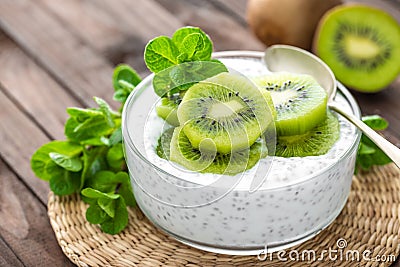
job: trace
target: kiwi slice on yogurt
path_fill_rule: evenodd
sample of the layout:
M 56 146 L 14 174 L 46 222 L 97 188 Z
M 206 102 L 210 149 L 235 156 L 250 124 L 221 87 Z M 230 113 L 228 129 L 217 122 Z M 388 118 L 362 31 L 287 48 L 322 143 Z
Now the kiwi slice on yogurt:
M 173 95 L 161 98 L 160 104 L 156 106 L 156 112 L 158 116 L 162 118 L 171 125 L 174 126 L 179 126 L 179 123 L 177 115 L 177 110 L 178 106 L 182 100 L 181 96 L 178 94 L 174 94 L 176 95 Z
M 278 137 L 279 136 L 304 134 L 312 129 L 322 122 L 326 118 L 327 102 L 327 93 L 317 82 L 312 76 L 307 75 L 282 72 L 258 77 L 253 79 L 257 86 L 263 91 L 268 91 L 270 94 L 277 113 L 277 118 L 275 122 Z
M 186 135 L 182 127 L 178 127 L 174 129 L 170 146 L 170 160 L 184 167 L 189 170 L 204 173 L 209 173 L 231 175 L 235 175 L 253 167 L 260 159 L 267 156 L 267 148 L 265 140 L 262 138 L 257 139 L 250 148 L 228 154 L 217 153 L 206 149 L 202 149 L 201 144 L 199 149 L 194 148 Z
M 284 136 L 278 136 L 275 154 L 276 156 L 285 157 L 295 157 L 316 156 L 326 154 L 337 140 L 339 139 L 340 133 L 340 127 L 339 122 L 336 116 L 329 111 L 327 111 L 327 115 L 325 120 L 311 130 L 305 133 L 300 135 Z
M 157 155 L 161 158 L 168 160 L 170 155 L 170 145 L 172 138 L 173 133 L 175 128 L 168 128 L 162 133 L 158 140 L 156 150 Z
M 269 125 L 273 125 L 275 113 L 271 97 L 268 92 L 262 92 L 249 80 L 243 76 L 237 74 L 227 73 L 222 73 L 195 84 L 187 90 L 178 109 L 177 113 L 180 125 L 183 126 L 183 131 L 194 148 L 199 149 L 200 143 L 207 138 L 213 141 L 211 146 L 207 146 L 212 142 L 204 142 L 204 149 L 215 150 L 222 154 L 228 154 L 232 152 L 243 150 L 250 147 L 265 131 Z
M 391 83 L 397 76 L 400 72 L 400 25 L 395 19 L 385 12 L 379 9 L 373 7 L 357 4 L 339 6 L 327 12 L 321 20 L 314 39 L 314 51 L 332 70 L 339 81 L 352 88 L 364 92 L 376 92 L 382 89 Z

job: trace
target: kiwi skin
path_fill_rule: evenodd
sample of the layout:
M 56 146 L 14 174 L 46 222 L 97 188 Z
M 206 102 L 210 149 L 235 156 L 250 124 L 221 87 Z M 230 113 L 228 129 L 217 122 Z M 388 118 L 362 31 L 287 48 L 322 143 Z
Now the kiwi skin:
M 375 93 L 384 89 L 397 78 L 400 72 L 400 25 L 393 17 L 384 11 L 376 8 L 360 4 L 346 4 L 334 8 L 328 11 L 322 18 L 317 28 L 313 43 L 313 52 L 323 60 L 332 70 L 338 80 L 348 87 L 357 91 L 365 93 Z M 338 60 L 333 58 L 333 50 L 327 42 L 328 38 L 333 39 L 338 22 L 343 19 L 350 20 L 362 21 L 362 25 L 370 27 L 377 31 L 380 39 L 387 40 L 391 46 L 390 57 L 385 63 L 380 65 L 373 70 L 365 71 L 365 65 L 350 68 Z
M 307 50 L 311 50 L 313 36 L 319 20 L 327 10 L 337 5 L 341 4 L 341 0 L 249 0 L 247 6 L 247 21 L 250 27 L 258 38 L 261 41 L 268 46 L 274 44 L 286 44 L 300 47 Z

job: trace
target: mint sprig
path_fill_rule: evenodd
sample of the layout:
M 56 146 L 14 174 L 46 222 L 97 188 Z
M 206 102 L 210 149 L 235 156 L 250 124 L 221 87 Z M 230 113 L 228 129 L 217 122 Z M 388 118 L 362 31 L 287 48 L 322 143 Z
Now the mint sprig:
M 222 72 L 226 72 L 227 68 L 219 61 L 211 58 L 213 49 L 213 45 L 208 35 L 199 28 L 195 27 L 184 27 L 179 29 L 173 34 L 172 38 L 165 36 L 160 36 L 150 41 L 146 46 L 144 58 L 147 66 L 155 75 L 153 81 L 153 87 L 156 94 L 162 97 L 184 91 L 191 87 L 195 83 L 216 75 Z
M 123 151 L 121 124 L 121 111 L 114 111 L 106 101 L 97 97 L 93 98 L 99 107 L 86 109 L 73 107 L 67 108 L 68 117 L 64 130 L 67 140 L 61 141 L 56 140 L 48 143 L 39 148 L 31 157 L 31 167 L 37 177 L 49 181 L 50 189 L 57 195 L 69 195 L 75 193 L 81 193 L 82 199 L 90 205 L 86 212 L 86 217 L 89 222 L 100 225 L 102 230 L 107 233 L 114 234 L 118 233 L 124 229 L 128 222 L 127 206 L 135 206 L 135 201 L 127 169 Z M 114 70 L 113 81 L 115 93 L 114 98 L 122 103 L 121 110 L 126 99 L 141 79 L 133 69 L 126 65 L 120 65 Z
M 370 170 L 371 167 L 375 165 L 384 165 L 393 161 L 363 133 L 362 135 L 360 143 L 358 150 L 356 161 L 356 165 L 355 174 L 360 170 L 366 171 Z M 364 116 L 362 119 L 363 122 L 376 131 L 380 131 L 385 130 L 388 126 L 388 122 L 383 118 L 378 115 L 372 115 L 370 116 Z

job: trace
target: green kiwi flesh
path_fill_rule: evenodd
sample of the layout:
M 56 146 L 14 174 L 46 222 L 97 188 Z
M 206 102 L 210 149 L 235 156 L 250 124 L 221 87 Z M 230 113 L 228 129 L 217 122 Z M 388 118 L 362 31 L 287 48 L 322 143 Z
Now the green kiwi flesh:
M 214 146 L 207 146 L 206 142 L 203 149 L 215 150 L 220 153 L 227 154 L 248 148 L 262 135 L 269 125 L 273 125 L 275 113 L 271 98 L 268 92 L 262 92 L 250 81 L 245 77 L 229 73 L 222 73 L 198 83 L 187 90 L 178 109 L 177 113 L 180 125 L 183 126 L 183 130 L 194 148 L 199 149 L 200 143 L 206 139 L 211 139 Z
M 381 10 L 372 7 L 356 4 L 358 5 L 347 5 L 337 7 L 326 13 L 322 19 L 318 28 L 314 42 L 314 51 L 332 70 L 339 81 L 352 88 L 364 92 L 376 92 L 381 90 L 391 83 L 397 76 L 400 72 L 400 25 L 393 17 Z
M 170 124 L 170 125 L 175 126 L 179 126 L 179 121 L 177 115 L 177 110 L 178 106 L 182 99 L 181 99 L 180 95 L 174 95 L 170 96 L 161 98 L 161 100 L 160 104 L 156 106 L 156 111 L 158 116 L 162 118 Z
M 335 115 L 328 111 L 327 116 L 325 120 L 310 131 L 306 133 L 301 135 L 287 136 L 278 136 L 275 154 L 276 156 L 285 157 L 295 157 L 316 156 L 326 154 L 337 140 L 339 139 L 340 133 L 340 127 L 338 119 Z
M 267 157 L 267 147 L 265 141 L 261 138 L 257 139 L 250 148 L 228 154 L 215 153 L 211 151 L 193 148 L 191 143 L 183 130 L 183 127 L 176 127 L 173 133 L 170 145 L 170 160 L 184 167 L 189 170 L 204 173 L 209 173 L 231 175 L 235 175 L 251 168 L 262 158 Z
M 327 93 L 317 82 L 312 76 L 300 74 L 296 74 L 281 72 L 283 73 L 276 73 L 259 77 L 253 79 L 257 86 L 263 91 L 267 90 L 270 94 L 277 114 L 277 118 L 275 122 L 278 136 L 303 134 L 309 131 L 324 120 L 326 116 L 327 102 Z

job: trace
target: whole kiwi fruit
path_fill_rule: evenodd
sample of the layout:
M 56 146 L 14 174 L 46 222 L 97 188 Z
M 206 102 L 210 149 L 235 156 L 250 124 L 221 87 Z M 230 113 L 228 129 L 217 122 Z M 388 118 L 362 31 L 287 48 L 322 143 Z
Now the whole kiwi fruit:
M 337 5 L 341 4 L 341 0 L 248 0 L 247 9 L 247 20 L 250 27 L 258 38 L 266 45 L 281 44 L 286 44 L 296 46 L 307 50 L 311 50 L 314 33 L 320 19 L 326 11 Z

